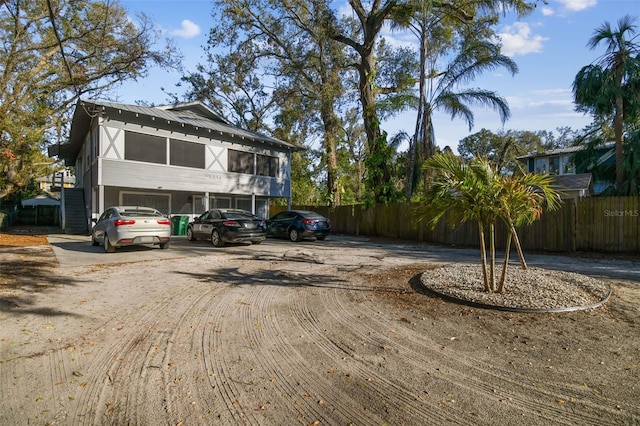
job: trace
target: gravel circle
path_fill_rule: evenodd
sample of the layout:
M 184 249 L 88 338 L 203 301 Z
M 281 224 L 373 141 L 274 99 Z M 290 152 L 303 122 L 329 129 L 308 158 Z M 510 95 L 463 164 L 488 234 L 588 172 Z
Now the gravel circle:
M 595 278 L 576 273 L 531 267 L 525 270 L 516 265 L 508 268 L 503 293 L 489 293 L 484 290 L 481 264 L 457 263 L 430 270 L 421 275 L 421 282 L 427 289 L 444 296 L 462 301 L 489 307 L 512 310 L 537 311 L 549 311 L 583 309 L 596 307 L 607 301 L 611 291 L 610 285 Z M 501 267 L 496 267 L 495 278 L 497 284 L 500 278 Z

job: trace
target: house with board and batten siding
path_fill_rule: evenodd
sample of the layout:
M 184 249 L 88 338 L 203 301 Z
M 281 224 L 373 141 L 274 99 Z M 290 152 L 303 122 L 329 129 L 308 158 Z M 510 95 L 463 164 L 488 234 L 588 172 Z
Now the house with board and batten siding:
M 595 180 L 589 170 L 582 170 L 574 164 L 576 154 L 586 149 L 584 145 L 578 145 L 539 152 L 532 153 L 516 158 L 523 163 L 527 172 L 539 174 L 549 174 L 552 178 L 552 183 L 560 193 L 563 198 L 580 198 L 599 194 L 612 186 L 614 182 Z M 594 165 L 607 165 L 611 167 L 615 165 L 614 148 L 614 143 L 610 142 L 597 147 L 594 151 Z
M 83 206 L 88 232 L 92 220 L 97 218 L 105 208 L 116 205 L 141 205 L 153 207 L 170 216 L 180 215 L 194 217 L 210 208 L 238 208 L 250 211 L 263 218 L 269 217 L 269 200 L 275 198 L 291 198 L 290 162 L 292 152 L 301 148 L 292 144 L 267 136 L 235 127 L 200 101 L 157 107 L 142 106 L 90 100 L 79 100 L 76 106 L 67 143 L 49 147 L 49 155 L 64 160 L 65 165 L 75 167 L 76 191 L 81 189 Z

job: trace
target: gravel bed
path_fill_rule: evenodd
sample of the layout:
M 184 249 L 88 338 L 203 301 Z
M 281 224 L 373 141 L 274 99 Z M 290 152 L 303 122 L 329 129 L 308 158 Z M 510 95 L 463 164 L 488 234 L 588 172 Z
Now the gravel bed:
M 530 267 L 525 271 L 518 265 L 508 267 L 503 293 L 489 293 L 484 290 L 481 264 L 455 263 L 422 273 L 421 282 L 428 289 L 444 295 L 469 302 L 511 309 L 536 310 L 559 310 L 592 306 L 606 300 L 610 293 L 609 285 L 597 279 L 580 274 L 569 272 Z M 502 267 L 496 265 L 496 286 L 499 281 Z

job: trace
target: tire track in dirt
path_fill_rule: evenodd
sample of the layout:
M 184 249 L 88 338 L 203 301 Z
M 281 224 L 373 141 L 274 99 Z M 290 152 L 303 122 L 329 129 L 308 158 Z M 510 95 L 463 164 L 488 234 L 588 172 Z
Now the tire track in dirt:
M 366 337 L 371 344 L 379 344 L 386 341 L 395 350 L 405 354 L 405 358 L 422 365 L 432 365 L 432 370 L 437 368 L 447 371 L 446 379 L 453 385 L 474 394 L 483 394 L 484 398 L 493 400 L 495 404 L 507 404 L 513 409 L 524 410 L 531 418 L 544 419 L 543 423 L 547 422 L 571 424 L 603 424 L 603 419 L 594 422 L 593 412 L 609 412 L 614 420 L 619 415 L 616 411 L 616 402 L 610 400 L 596 401 L 593 394 L 586 392 L 581 395 L 588 401 L 580 400 L 573 402 L 585 405 L 587 409 L 582 411 L 568 410 L 557 404 L 544 404 L 543 402 L 556 401 L 562 396 L 568 400 L 566 385 L 545 382 L 545 389 L 541 389 L 538 383 L 532 382 L 529 377 L 511 371 L 505 372 L 479 360 L 467 356 L 463 353 L 451 350 L 441 351 L 442 344 L 405 326 L 399 321 L 393 326 L 395 339 L 374 339 L 368 336 L 375 336 L 389 326 L 389 319 L 377 314 L 375 307 L 366 303 L 343 305 L 344 298 L 338 298 L 336 293 L 326 292 L 325 303 L 328 311 L 337 322 L 348 324 L 351 330 L 361 331 L 353 334 L 359 338 Z M 420 341 L 420 350 L 416 351 L 403 344 L 404 339 L 414 344 Z M 518 393 L 514 394 L 514 388 L 520 388 Z M 461 412 L 462 417 L 468 414 Z
M 578 383 L 562 381 L 563 374 L 526 376 L 526 369 L 502 371 L 503 362 L 492 363 L 489 357 L 476 358 L 478 341 L 462 347 L 462 337 L 482 338 L 475 327 L 464 328 L 468 334 L 456 335 L 460 321 L 424 323 L 410 311 L 392 308 L 395 301 L 383 297 L 374 283 L 366 282 L 355 272 L 366 262 L 368 271 L 398 264 L 398 259 L 372 256 L 366 251 L 356 257 L 333 253 L 327 245 L 316 251 L 284 248 L 285 256 L 239 258 L 233 251 L 161 265 L 164 271 L 154 271 L 156 263 L 87 274 L 82 295 L 92 306 L 87 310 L 80 296 L 67 305 L 85 314 L 86 321 L 37 314 L 18 318 L 10 326 L 15 329 L 16 357 L 0 364 L 0 423 L 17 424 L 31 422 L 70 424 L 314 424 L 449 424 L 635 424 L 639 420 L 636 406 L 622 413 L 617 410 L 615 401 Z M 76 293 L 68 291 L 44 304 L 53 306 Z M 32 329 L 34 335 L 21 339 L 21 328 Z M 42 377 L 42 392 L 36 395 L 34 382 Z M 509 338 L 496 339 L 509 353 Z M 491 329 L 508 334 L 511 326 L 505 325 Z M 48 325 L 60 328 L 58 333 L 41 331 Z M 63 329 L 68 323 L 79 327 L 71 333 Z M 534 357 L 540 366 L 545 360 L 536 351 Z M 528 361 L 519 353 L 520 367 Z M 568 401 L 563 405 L 555 403 L 558 397 Z M 625 351 L 625 361 L 636 354 Z M 41 394 L 46 401 L 32 402 Z M 3 402 L 14 398 L 4 411 Z M 235 250 L 246 254 L 252 247 Z M 633 327 L 624 331 L 633 338 Z M 22 408 L 28 417 L 19 416 Z
M 280 395 L 287 410 L 292 410 L 292 414 L 309 424 L 316 422 L 323 424 L 349 424 L 356 420 L 364 424 L 382 424 L 382 419 L 374 413 L 363 411 L 361 406 L 353 400 L 349 394 L 338 388 L 327 378 L 327 368 L 322 366 L 327 363 L 316 360 L 312 363 L 299 352 L 300 345 L 312 344 L 307 339 L 298 337 L 306 331 L 301 328 L 287 315 L 277 314 L 280 309 L 275 307 L 289 302 L 301 290 L 284 286 L 266 286 L 254 293 L 250 303 L 245 308 L 245 333 L 250 336 L 251 343 L 255 346 L 254 357 L 265 377 L 273 377 L 271 385 Z
M 381 344 L 396 352 L 405 359 L 418 364 L 430 366 L 429 370 L 442 372 L 442 376 L 438 380 L 448 382 L 457 389 L 448 391 L 453 395 L 461 395 L 462 388 L 473 394 L 483 394 L 490 395 L 496 391 L 496 386 L 490 385 L 491 381 L 479 379 L 475 359 L 468 358 L 463 362 L 458 361 L 458 354 L 442 353 L 442 344 L 435 340 L 416 333 L 403 327 L 399 321 L 393 322 L 387 318 L 376 314 L 378 310 L 373 306 L 357 303 L 348 305 L 352 309 L 348 312 L 342 302 L 343 298 L 329 297 L 325 301 L 329 311 L 339 322 L 348 324 L 352 330 L 362 330 L 357 336 L 367 336 L 368 344 Z M 417 351 L 402 343 L 405 339 L 420 343 L 420 350 Z M 349 349 L 350 355 L 356 357 L 357 353 Z M 380 334 L 384 331 L 391 332 L 385 336 Z M 499 374 L 501 380 L 505 380 L 504 375 Z M 463 417 L 470 415 L 462 412 Z M 352 314 L 343 315 L 349 312 L 355 312 Z M 336 296 L 331 293 L 326 296 Z M 368 336 L 378 336 L 376 339 Z M 455 410 L 455 405 L 449 408 Z M 451 363 L 452 358 L 456 361 Z M 465 422 L 472 420 L 468 418 Z
M 207 376 L 210 384 L 210 388 L 204 388 L 202 394 L 210 396 L 212 388 L 223 399 L 225 411 L 219 410 L 218 420 L 226 424 L 258 424 L 258 420 L 249 409 L 237 402 L 243 392 L 240 388 L 240 383 L 235 376 L 235 365 L 238 361 L 229 359 L 227 353 L 236 353 L 238 337 L 237 332 L 232 332 L 233 336 L 227 336 L 226 328 L 229 324 L 232 331 L 238 325 L 237 312 L 233 312 L 246 296 L 246 290 L 241 287 L 227 286 L 223 296 L 213 302 L 203 316 L 201 331 L 197 334 L 201 340 L 204 368 L 204 372 L 212 371 Z M 230 415 L 230 419 L 226 419 L 226 415 Z M 200 402 L 205 405 L 206 400 Z
M 384 330 L 365 325 L 360 321 L 355 321 L 342 304 L 336 302 L 342 293 L 349 294 L 354 290 L 337 290 L 331 289 L 322 292 L 320 298 L 324 300 L 320 305 L 310 299 L 318 297 L 306 291 L 301 297 L 292 298 L 290 313 L 300 327 L 315 341 L 317 346 L 338 369 L 347 372 L 361 382 L 371 384 L 365 387 L 353 387 L 352 392 L 374 393 L 373 400 L 386 400 L 388 405 L 396 408 L 393 417 L 386 419 L 395 421 L 399 418 L 410 419 L 410 423 L 434 424 L 465 424 L 465 421 L 424 402 L 420 395 L 384 375 L 377 372 L 373 365 L 367 362 L 350 348 L 345 341 L 362 339 L 366 334 L 370 347 L 389 348 L 396 346 L 382 334 Z M 320 322 L 318 313 L 312 312 L 312 306 L 322 306 L 331 320 Z M 330 328 L 336 329 L 340 327 L 340 333 L 329 332 Z M 334 312 L 337 308 L 341 312 Z
M 174 326 L 171 321 L 174 317 L 184 316 L 181 312 L 192 305 L 202 287 L 195 283 L 180 289 L 179 294 L 171 292 L 156 300 L 150 300 L 146 305 L 147 311 L 128 312 L 123 319 L 124 312 L 118 312 L 104 323 L 99 330 L 106 330 L 88 338 L 92 340 L 108 339 L 109 345 L 102 344 L 93 346 L 90 364 L 86 366 L 85 378 L 87 385 L 77 398 L 78 400 L 73 418 L 80 419 L 80 424 L 94 424 L 98 423 L 117 424 L 141 424 L 160 420 L 164 423 L 167 408 L 154 391 L 158 386 L 166 388 L 166 378 L 167 360 L 170 354 Z M 155 410 L 141 407 L 148 404 L 154 404 Z M 175 304 L 178 295 L 184 304 Z M 96 351 L 97 346 L 102 348 Z
M 171 424 L 186 424 L 203 422 L 208 416 L 209 412 L 221 411 L 218 399 L 211 392 L 217 392 L 217 386 L 203 386 L 210 383 L 208 379 L 210 373 L 205 362 L 207 355 L 204 344 L 204 336 L 210 329 L 208 313 L 212 305 L 217 303 L 218 298 L 226 292 L 227 286 L 215 287 L 208 285 L 206 287 L 194 286 L 193 291 L 200 294 L 193 302 L 185 306 L 183 312 L 173 328 L 164 364 L 165 368 L 163 377 L 165 389 L 163 404 L 166 408 L 167 416 Z M 172 351 L 186 353 L 191 355 L 187 361 L 175 363 L 173 359 Z M 182 359 L 183 355 L 176 353 L 176 357 Z M 165 418 L 163 423 L 168 422 Z

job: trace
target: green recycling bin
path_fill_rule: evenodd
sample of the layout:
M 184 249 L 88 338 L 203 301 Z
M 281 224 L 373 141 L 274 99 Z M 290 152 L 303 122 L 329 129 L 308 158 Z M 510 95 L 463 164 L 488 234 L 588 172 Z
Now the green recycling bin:
M 186 235 L 186 232 L 189 221 L 189 216 L 173 216 L 171 220 L 172 220 L 172 235 Z

